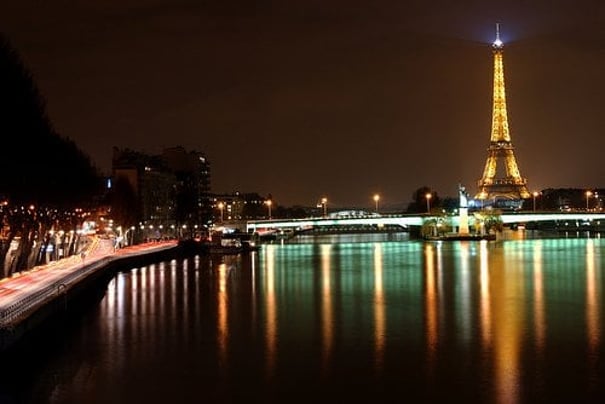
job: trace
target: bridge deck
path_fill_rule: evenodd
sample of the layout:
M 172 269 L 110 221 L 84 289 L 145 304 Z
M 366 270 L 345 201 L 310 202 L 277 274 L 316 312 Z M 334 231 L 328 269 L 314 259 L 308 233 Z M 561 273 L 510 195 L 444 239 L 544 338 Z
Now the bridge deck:
M 247 231 L 257 231 L 263 229 L 300 229 L 330 226 L 375 225 L 381 226 L 388 225 L 396 225 L 406 229 L 409 226 L 422 226 L 427 219 L 432 219 L 437 216 L 424 215 L 395 215 L 340 218 L 315 218 L 282 220 L 278 219 L 272 220 L 251 221 L 247 222 Z M 513 213 L 503 213 L 501 216 L 502 222 L 506 224 L 548 221 L 580 221 L 605 220 L 605 213 L 581 212 L 517 212 Z M 451 224 L 457 226 L 459 223 L 459 216 L 450 216 Z M 468 220 L 474 221 L 474 219 L 471 213 Z

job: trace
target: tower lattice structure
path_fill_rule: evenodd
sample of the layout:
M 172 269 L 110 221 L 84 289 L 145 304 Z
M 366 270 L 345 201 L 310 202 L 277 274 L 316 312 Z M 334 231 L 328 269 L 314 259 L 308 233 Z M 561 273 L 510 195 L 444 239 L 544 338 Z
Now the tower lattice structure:
M 514 153 L 514 148 L 512 144 L 508 124 L 506 104 L 503 62 L 503 44 L 499 36 L 499 28 L 497 24 L 496 29 L 496 39 L 492 45 L 494 57 L 493 115 L 490 144 L 488 148 L 488 155 L 482 178 L 478 182 L 478 192 L 475 199 L 494 199 L 501 198 L 515 200 L 529 198 L 530 194 L 527 189 L 525 178 L 521 177 Z

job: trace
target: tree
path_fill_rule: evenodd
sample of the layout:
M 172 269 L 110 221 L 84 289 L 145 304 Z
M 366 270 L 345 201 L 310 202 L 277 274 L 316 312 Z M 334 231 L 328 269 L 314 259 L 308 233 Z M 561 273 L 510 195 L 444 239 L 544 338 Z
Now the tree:
M 111 214 L 114 221 L 123 227 L 127 228 L 137 224 L 140 217 L 139 205 L 137 196 L 135 191 L 127 178 L 118 175 L 113 182 L 110 197 Z
M 475 233 L 481 233 L 481 227 L 483 227 L 483 231 L 487 233 L 494 232 L 501 232 L 503 229 L 503 224 L 501 216 L 502 212 L 496 209 L 483 209 L 474 213 L 475 219 Z
M 44 240 L 48 240 L 47 232 L 53 228 L 54 224 L 47 215 L 51 206 L 66 208 L 87 205 L 101 185 L 100 176 L 88 157 L 70 140 L 62 137 L 55 132 L 46 113 L 44 99 L 40 94 L 31 74 L 25 67 L 17 53 L 4 37 L 0 35 L 0 201 L 4 206 L 1 212 L 3 225 L 0 246 L 0 267 L 4 276 L 28 268 L 40 262 Z M 17 243 L 17 248 L 10 249 L 13 242 Z
M 440 207 L 441 201 L 436 191 L 433 191 L 430 187 L 426 186 L 422 186 L 415 191 L 412 195 L 412 202 L 409 203 L 407 210 L 408 213 L 427 213 L 427 206 L 430 206 L 431 209 Z M 430 195 L 429 203 L 427 205 L 427 195 Z
M 44 99 L 40 94 L 31 74 L 24 66 L 19 56 L 4 37 L 0 36 L 0 114 L 0 194 L 5 196 L 15 203 L 42 205 L 76 205 L 90 199 L 101 183 L 96 169 L 86 155 L 78 149 L 74 142 L 61 136 L 55 132 L 46 113 Z

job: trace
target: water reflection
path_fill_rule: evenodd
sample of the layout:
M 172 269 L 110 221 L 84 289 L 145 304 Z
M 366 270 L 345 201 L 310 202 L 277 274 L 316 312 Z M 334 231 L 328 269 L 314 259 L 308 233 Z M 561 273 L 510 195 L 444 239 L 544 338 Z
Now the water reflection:
M 523 283 L 524 262 L 523 257 L 524 251 L 519 246 L 519 242 L 515 241 L 504 245 L 504 254 L 495 254 L 494 270 L 490 274 L 493 293 L 492 316 L 494 318 L 492 334 L 494 338 L 495 381 L 497 394 L 497 401 L 501 403 L 511 403 L 518 402 L 520 367 L 521 333 L 524 326 L 523 321 L 526 304 Z
M 383 285 L 383 258 L 382 245 L 378 243 L 374 245 L 374 329 L 375 351 L 375 356 L 374 360 L 377 372 L 382 371 L 384 356 L 386 332 L 386 308 Z
M 227 289 L 228 268 L 226 263 L 221 263 L 218 267 L 218 280 L 219 286 L 217 296 L 217 319 L 218 317 L 217 337 L 219 349 L 220 362 L 222 366 L 226 366 L 229 329 L 228 320 L 228 301 L 229 297 Z
M 600 267 L 600 255 L 595 254 L 595 244 L 593 240 L 587 240 L 586 247 L 586 318 L 589 353 L 590 361 L 596 361 L 601 333 L 600 326 L 600 312 L 601 304 L 600 300 L 601 290 Z
M 110 283 L 97 311 L 90 315 L 89 327 L 67 339 L 58 359 L 48 365 L 48 378 L 28 376 L 27 380 L 42 380 L 53 388 L 53 402 L 127 401 L 140 402 L 197 402 L 201 390 L 208 402 L 237 402 L 255 399 L 267 401 L 380 401 L 388 394 L 413 402 L 445 402 L 455 396 L 465 402 L 549 402 L 567 399 L 582 391 L 584 402 L 603 397 L 603 306 L 601 256 L 605 242 L 599 239 L 547 240 L 510 239 L 503 242 L 428 243 L 408 241 L 328 244 L 264 245 L 258 257 L 198 257 L 150 265 L 118 273 Z M 73 378 L 65 362 L 80 370 L 94 366 L 89 377 Z M 73 380 L 86 380 L 85 389 Z
M 331 279 L 331 269 L 330 265 L 331 261 L 331 245 L 327 244 L 323 244 L 321 247 L 321 275 L 322 284 L 321 303 L 322 307 L 321 314 L 322 344 L 322 371 L 325 375 L 329 369 L 329 365 L 333 342 L 333 311 L 332 302 Z
M 273 377 L 276 355 L 277 345 L 277 329 L 278 323 L 277 314 L 275 286 L 275 258 L 276 246 L 272 245 L 267 245 L 264 249 L 265 267 L 264 278 L 264 288 L 266 315 L 266 329 L 265 333 L 266 339 L 266 373 L 269 380 Z
M 427 347 L 428 355 L 427 364 L 431 367 L 435 359 L 437 349 L 438 335 L 438 297 L 435 270 L 435 245 L 427 243 L 424 250 L 425 262 L 425 285 L 426 289 L 425 296 L 425 307 Z
M 492 337 L 492 325 L 491 304 L 489 268 L 489 258 L 488 245 L 486 241 L 482 241 L 480 244 L 480 277 L 479 288 L 480 298 L 479 302 L 480 322 L 481 337 L 484 353 L 491 349 Z
M 458 292 L 456 302 L 459 309 L 456 310 L 459 317 L 458 322 L 462 331 L 461 336 L 465 343 L 468 343 L 472 337 L 472 314 L 473 312 L 471 296 L 471 275 L 470 271 L 471 247 L 471 242 L 461 242 L 459 245 L 459 259 L 458 272 L 459 281 Z M 474 242 L 472 246 L 476 246 Z
M 537 240 L 534 244 L 533 253 L 533 294 L 535 341 L 537 354 L 541 355 L 544 352 L 546 327 L 545 311 L 544 292 L 543 267 L 543 246 L 541 240 Z

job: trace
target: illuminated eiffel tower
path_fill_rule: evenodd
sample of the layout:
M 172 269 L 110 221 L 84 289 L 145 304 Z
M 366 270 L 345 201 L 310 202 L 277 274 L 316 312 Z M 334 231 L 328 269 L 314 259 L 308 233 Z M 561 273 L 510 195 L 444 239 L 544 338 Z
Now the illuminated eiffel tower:
M 511 140 L 507 118 L 503 64 L 503 45 L 499 35 L 499 24 L 496 24 L 496 39 L 492 45 L 494 58 L 493 118 L 490 143 L 488 150 L 488 155 L 482 178 L 478 182 L 478 192 L 474 199 L 497 201 L 495 199 L 518 200 L 531 197 L 526 185 L 526 179 L 521 177 L 514 154 L 514 150 Z

